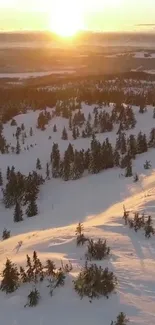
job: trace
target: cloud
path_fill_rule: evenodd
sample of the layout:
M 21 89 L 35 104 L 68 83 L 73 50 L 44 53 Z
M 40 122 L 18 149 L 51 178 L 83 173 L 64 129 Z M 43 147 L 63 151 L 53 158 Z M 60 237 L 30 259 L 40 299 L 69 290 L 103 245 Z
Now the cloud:
M 137 27 L 155 27 L 155 23 L 143 23 L 139 24 L 134 25 Z

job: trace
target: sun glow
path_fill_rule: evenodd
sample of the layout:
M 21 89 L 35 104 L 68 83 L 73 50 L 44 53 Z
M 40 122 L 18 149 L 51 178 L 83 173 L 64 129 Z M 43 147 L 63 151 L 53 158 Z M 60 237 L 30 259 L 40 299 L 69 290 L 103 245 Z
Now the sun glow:
M 71 0 L 65 1 L 61 2 L 63 1 L 57 1 L 57 3 L 52 10 L 50 21 L 50 29 L 57 34 L 63 37 L 70 37 L 75 35 L 79 30 L 83 28 L 82 15 L 82 10 L 80 10 L 80 6 L 75 5 Z

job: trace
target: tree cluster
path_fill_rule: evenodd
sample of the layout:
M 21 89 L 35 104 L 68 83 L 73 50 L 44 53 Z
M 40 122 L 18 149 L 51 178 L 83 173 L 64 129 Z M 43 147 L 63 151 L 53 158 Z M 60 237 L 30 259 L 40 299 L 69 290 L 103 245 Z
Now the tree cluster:
M 125 222 L 126 223 L 124 224 L 129 226 L 129 228 L 134 229 L 137 234 L 138 230 L 143 229 L 145 233 L 145 237 L 148 238 L 155 234 L 155 229 L 153 227 L 152 217 L 149 215 L 150 216 L 146 216 L 143 214 L 141 215 L 137 212 L 134 213 L 133 217 L 130 216 L 130 213 L 125 210 L 124 209 L 124 213 L 123 218 Z

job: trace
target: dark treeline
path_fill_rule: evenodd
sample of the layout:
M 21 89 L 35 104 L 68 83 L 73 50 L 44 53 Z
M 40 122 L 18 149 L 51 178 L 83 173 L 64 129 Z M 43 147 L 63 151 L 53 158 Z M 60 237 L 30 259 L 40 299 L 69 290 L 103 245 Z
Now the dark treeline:
M 102 105 L 104 103 L 109 104 L 107 103 L 111 102 L 119 104 L 124 103 L 131 105 L 136 105 L 138 106 L 144 104 L 144 105 L 149 104 L 153 105 L 155 102 L 155 94 L 154 89 L 149 88 L 147 92 L 134 92 L 131 90 L 124 91 L 123 86 L 123 80 L 117 81 L 117 88 L 113 87 L 112 82 L 106 83 L 102 80 L 95 81 L 85 80 L 85 81 L 68 84 L 63 87 L 53 87 L 49 90 L 44 88 L 40 89 L 30 87 L 8 88 L 0 88 L 0 99 L 1 117 L 1 121 L 4 123 L 8 121 L 13 117 L 21 112 L 25 112 L 29 109 L 43 109 L 47 107 L 54 107 L 58 101 L 65 101 L 73 99 L 80 103 L 83 102 L 90 105 L 94 104 L 98 105 Z

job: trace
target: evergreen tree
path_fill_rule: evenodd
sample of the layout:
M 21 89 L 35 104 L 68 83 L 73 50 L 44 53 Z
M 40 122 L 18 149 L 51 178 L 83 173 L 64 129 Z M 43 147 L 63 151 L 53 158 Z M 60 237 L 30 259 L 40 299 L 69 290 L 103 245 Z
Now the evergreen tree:
M 72 118 L 70 114 L 69 119 L 69 129 L 71 132 L 72 128 Z
M 53 132 L 57 132 L 57 128 L 56 123 L 53 127 Z
M 125 314 L 121 312 L 117 317 L 117 319 L 114 323 L 112 320 L 111 325 L 127 325 L 129 322 L 129 320 L 127 319 Z
M 81 156 L 80 154 L 76 149 L 74 155 L 74 160 L 71 175 L 72 173 L 72 179 L 77 180 L 75 179 L 79 179 L 82 175 L 83 173 L 83 169 L 81 163 Z
M 145 104 L 143 103 L 142 102 L 139 109 L 139 113 L 143 113 L 142 114 L 146 111 Z
M 16 154 L 20 154 L 21 150 L 19 140 L 17 139 L 16 152 Z
M 84 130 L 82 130 L 82 138 L 86 138 L 86 134 Z
M 122 132 L 121 137 L 120 150 L 122 155 L 124 155 L 125 154 L 127 150 L 126 141 L 125 134 L 123 133 Z
M 153 115 L 154 120 L 155 118 L 155 108 L 154 106 Z
M 0 186 L 4 185 L 3 184 L 3 182 L 2 173 L 0 169 Z
M 89 120 L 87 120 L 85 131 L 86 136 L 89 137 L 92 135 L 92 128 Z
M 149 145 L 149 147 L 153 147 L 154 149 L 155 145 L 155 128 L 152 128 L 150 132 Z
M 135 159 L 137 151 L 137 145 L 136 140 L 134 136 L 135 135 L 130 135 L 129 139 L 128 140 L 128 150 L 132 158 Z
M 46 177 L 49 181 L 50 177 L 48 176 L 50 176 L 49 165 L 47 162 L 46 167 Z
M 88 121 L 91 122 L 92 116 L 91 118 L 91 113 L 89 111 L 88 117 Z
M 94 136 L 93 137 L 91 143 L 91 152 L 89 165 L 88 169 L 90 170 L 88 171 L 94 174 L 97 173 L 101 170 L 101 146 L 99 140 L 98 142 Z
M 68 137 L 67 132 L 65 126 L 62 132 L 62 139 L 64 140 L 68 140 Z
M 42 168 L 41 163 L 39 158 L 37 158 L 36 167 L 36 169 L 41 170 Z
M 19 222 L 23 220 L 22 215 L 23 217 L 23 213 L 20 205 L 19 202 L 16 202 L 14 213 L 14 222 Z
M 32 197 L 27 208 L 26 213 L 27 217 L 32 217 L 37 215 L 38 213 L 38 209 L 35 199 Z
M 17 126 L 17 123 L 15 119 L 12 119 L 11 122 L 11 124 L 9 125 L 13 126 Z
M 60 154 L 58 146 L 59 145 L 54 143 L 53 145 L 51 157 L 52 169 L 52 174 L 53 178 L 55 178 L 59 177 L 60 165 Z
M 144 165 L 144 169 L 146 169 L 146 170 L 151 168 L 151 164 L 149 160 L 148 162 L 147 159 Z
M 80 134 L 78 126 L 76 129 L 76 137 L 79 138 Z
M 39 301 L 40 297 L 39 291 L 35 288 L 35 289 L 30 292 L 28 296 L 28 301 L 26 305 L 25 304 L 25 308 L 26 306 L 33 307 L 37 305 Z
M 5 240 L 9 238 L 10 238 L 10 234 L 11 232 L 5 228 L 4 228 L 2 236 L 2 239 Z
M 143 136 L 142 132 L 139 132 L 137 138 L 137 149 L 139 154 L 146 152 L 147 152 L 147 142 L 145 133 Z
M 69 156 L 70 162 L 73 162 L 74 160 L 74 152 L 73 147 L 71 143 L 69 143 L 67 150 Z
M 32 127 L 30 127 L 30 131 L 29 132 L 30 136 L 33 136 L 33 131 Z
M 114 166 L 119 167 L 120 163 L 120 156 L 119 152 L 115 149 L 113 157 L 114 162 Z
M 6 261 L 5 267 L 2 273 L 2 280 L 0 288 L 1 290 L 6 292 L 7 293 L 11 293 L 15 291 L 18 288 L 19 284 L 19 274 L 16 265 L 12 263 L 8 258 Z
M 98 115 L 98 111 L 99 110 L 95 111 L 94 122 L 94 128 L 96 131 L 99 123 Z
M 21 126 L 21 130 L 24 131 L 25 129 L 24 123 L 22 123 Z
M 75 141 L 77 137 L 77 134 L 75 126 L 74 125 L 72 132 L 72 136 Z
M 121 133 L 124 129 L 122 122 L 121 121 L 118 129 L 117 134 L 121 134 Z
M 71 173 L 70 159 L 69 155 L 67 151 L 66 150 L 64 154 L 63 167 L 63 171 L 62 178 L 66 181 L 68 181 L 70 179 Z
M 134 176 L 134 180 L 132 180 L 136 183 L 139 179 L 137 172 Z
M 89 148 L 85 151 L 84 156 L 84 169 L 86 169 L 87 170 L 89 166 L 90 162 L 91 153 Z
M 132 161 L 130 160 L 128 160 L 127 167 L 126 168 L 125 177 L 131 177 L 132 175 Z

